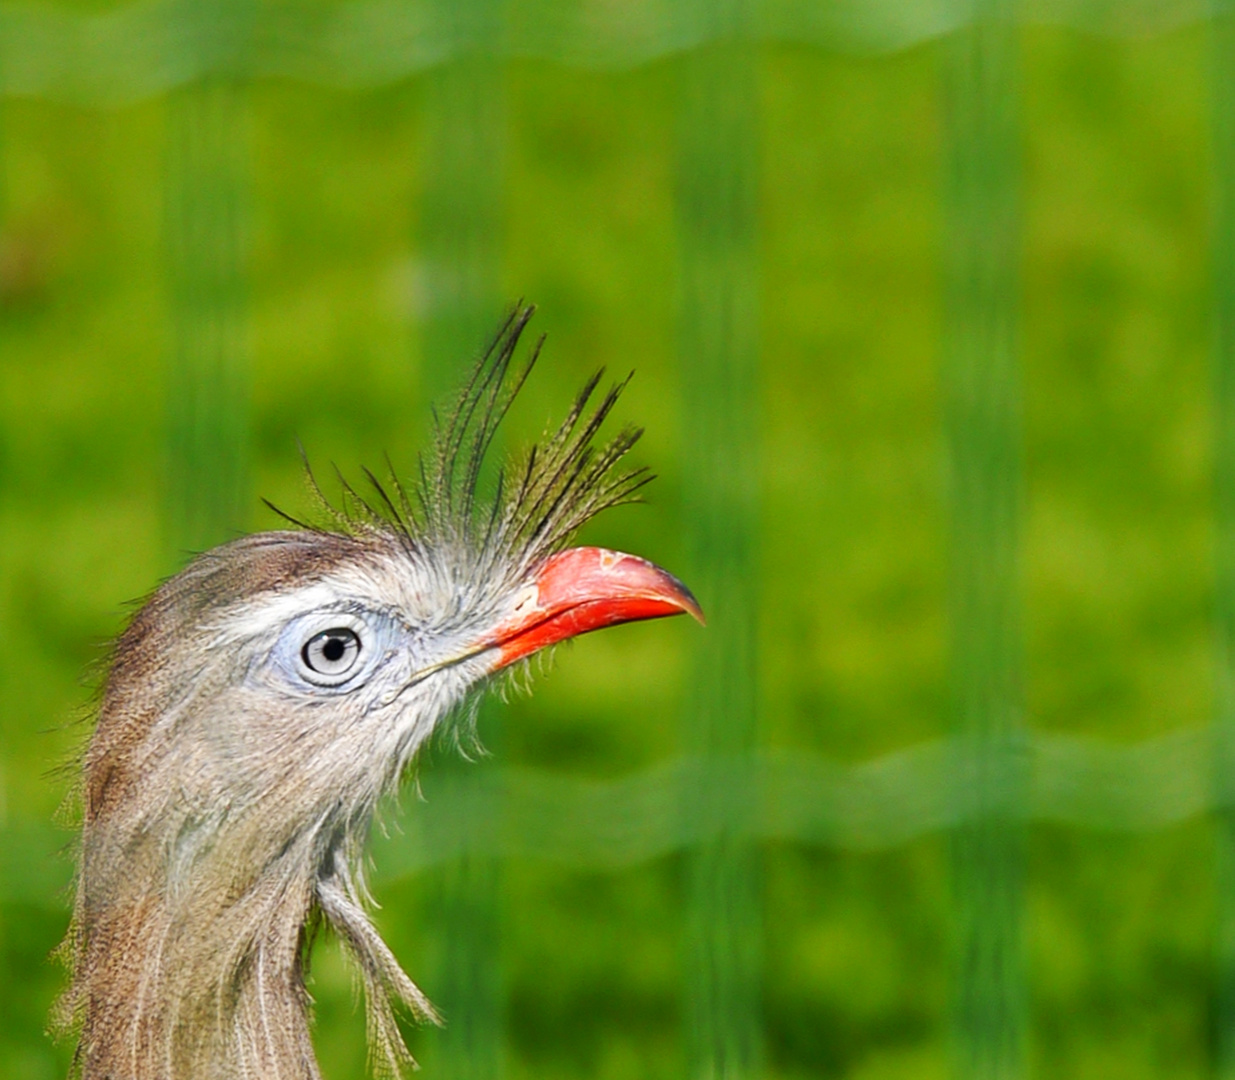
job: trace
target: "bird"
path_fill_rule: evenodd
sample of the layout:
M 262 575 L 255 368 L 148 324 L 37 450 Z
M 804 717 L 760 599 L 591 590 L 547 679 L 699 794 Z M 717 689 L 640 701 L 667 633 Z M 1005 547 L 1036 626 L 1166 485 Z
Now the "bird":
M 435 416 L 434 436 L 411 481 L 365 473 L 367 484 L 354 486 L 340 476 L 341 498 L 328 500 L 305 462 L 321 520 L 282 515 L 281 528 L 239 537 L 198 555 L 140 604 L 112 647 L 79 773 L 80 838 L 71 924 L 63 948 L 71 973 L 54 1021 L 75 1039 L 74 1075 L 88 1080 L 317 1080 L 306 972 L 314 940 L 328 927 L 352 958 L 363 988 L 372 1069 L 393 1076 L 414 1065 L 395 1020 L 400 1009 L 427 1023 L 441 1019 L 374 928 L 364 873 L 366 842 L 380 802 L 398 789 L 433 731 L 466 722 L 480 696 L 533 655 L 583 633 L 620 623 L 687 613 L 703 622 L 698 602 L 681 580 L 644 558 L 596 547 L 569 545 L 578 528 L 605 509 L 637 500 L 651 473 L 624 463 L 642 431 L 630 425 L 602 440 L 600 430 L 630 378 L 599 394 L 602 372 L 586 382 L 563 421 L 521 456 L 490 464 L 496 430 L 533 369 L 545 339 L 518 347 L 534 308 L 514 307 L 446 410 Z

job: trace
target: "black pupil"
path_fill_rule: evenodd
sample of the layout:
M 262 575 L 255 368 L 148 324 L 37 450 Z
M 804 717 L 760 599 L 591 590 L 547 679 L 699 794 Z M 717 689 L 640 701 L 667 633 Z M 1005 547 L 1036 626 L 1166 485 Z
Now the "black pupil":
M 345 639 L 341 635 L 328 637 L 322 647 L 322 654 L 325 659 L 331 662 L 335 662 L 341 659 L 344 655 L 346 647 Z

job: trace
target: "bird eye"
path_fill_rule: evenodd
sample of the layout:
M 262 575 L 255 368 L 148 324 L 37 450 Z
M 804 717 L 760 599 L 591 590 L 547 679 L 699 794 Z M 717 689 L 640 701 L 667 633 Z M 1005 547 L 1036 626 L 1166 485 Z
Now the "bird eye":
M 328 683 L 340 681 L 355 667 L 361 651 L 360 637 L 350 628 L 336 627 L 319 632 L 307 641 L 301 651 L 301 659 L 307 668 Z

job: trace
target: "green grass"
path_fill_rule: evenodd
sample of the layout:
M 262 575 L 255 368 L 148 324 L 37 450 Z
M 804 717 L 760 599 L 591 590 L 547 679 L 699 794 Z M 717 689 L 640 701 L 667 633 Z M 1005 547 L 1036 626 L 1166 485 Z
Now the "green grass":
M 1023 331 L 1028 469 L 1025 562 L 1029 718 L 1036 727 L 1126 741 L 1207 722 L 1212 704 L 1208 219 L 1210 194 L 1205 36 L 1197 30 L 1129 44 L 1037 29 L 1024 35 L 1025 221 Z M 857 762 L 947 732 L 946 517 L 939 367 L 942 138 L 937 50 L 850 61 L 807 48 L 773 47 L 762 53 L 762 742 Z M 54 770 L 81 744 L 90 692 L 82 677 L 129 609 L 174 564 L 160 535 L 167 316 L 160 247 L 163 105 L 96 114 L 17 100 L 5 104 L 6 250 L 20 271 L 0 276 L 0 614 L 8 642 L 0 672 L 0 823 L 48 822 L 68 785 Z M 294 440 L 319 463 L 411 463 L 428 415 L 419 391 L 417 325 L 424 312 L 416 203 L 424 145 L 418 84 L 353 94 L 275 83 L 253 89 L 253 437 L 255 490 L 294 511 L 307 505 Z M 590 528 L 589 537 L 681 566 L 681 405 L 675 361 L 673 184 L 676 64 L 600 76 L 529 62 L 510 68 L 504 291 L 538 301 L 550 340 L 542 371 L 511 420 L 511 444 L 536 434 L 596 366 L 638 372 L 620 411 L 649 429 L 638 455 L 660 473 L 647 507 L 617 511 Z M 1208 972 L 1212 903 L 1210 826 L 1198 821 L 1155 836 L 1107 836 L 1054 826 L 1031 830 L 1028 904 L 1033 1063 L 1038 1076 L 1201 1077 L 1209 1068 Z M 775 1077 L 930 1078 L 947 1074 L 947 838 L 935 836 L 877 855 L 769 846 L 766 856 L 768 1066 Z M 511 1077 L 654 1078 L 681 1075 L 681 863 L 673 857 L 612 876 L 529 863 L 508 867 L 502 900 Z M 512 703 L 502 738 L 502 761 L 592 776 L 615 777 L 674 755 L 691 625 L 678 621 L 612 630 L 564 650 L 532 699 Z M 47 958 L 66 925 L 65 909 L 49 904 L 0 907 L 0 1078 L 63 1076 L 68 1054 L 41 1033 L 61 974 Z M 362 1075 L 363 1029 L 338 952 L 328 943 L 314 962 L 319 1047 L 330 1080 Z M 433 994 L 433 876 L 382 885 L 380 923 L 396 951 Z M 431 1077 L 435 1034 L 412 1035 Z M 276 523 L 253 499 L 252 528 Z

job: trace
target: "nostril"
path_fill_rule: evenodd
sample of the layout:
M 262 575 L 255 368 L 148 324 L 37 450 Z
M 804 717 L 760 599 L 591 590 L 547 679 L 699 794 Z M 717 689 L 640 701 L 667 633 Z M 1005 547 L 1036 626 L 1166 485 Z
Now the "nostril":
M 521 613 L 530 607 L 534 607 L 538 603 L 539 597 L 539 589 L 535 586 L 529 586 L 523 590 L 515 604 L 514 609 L 516 613 Z

